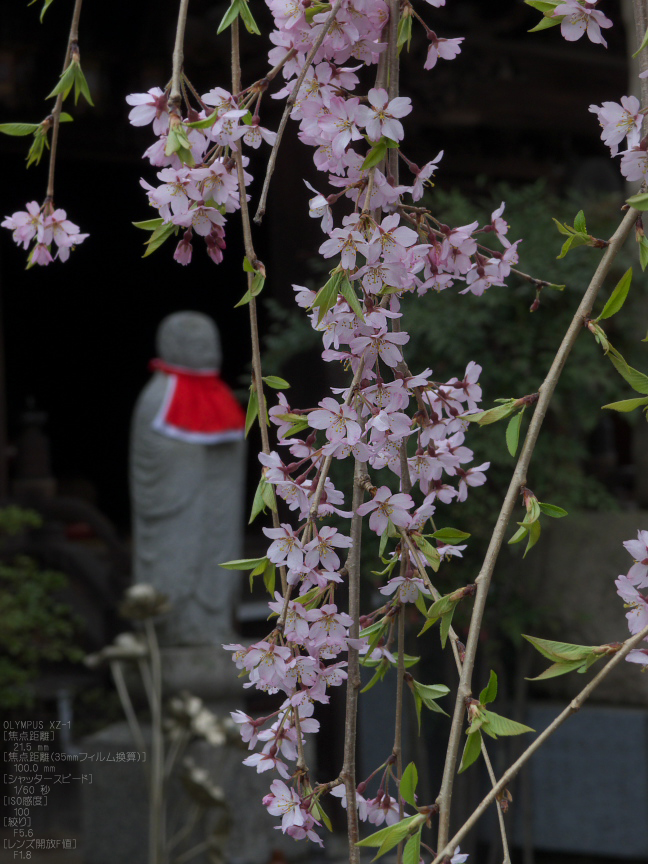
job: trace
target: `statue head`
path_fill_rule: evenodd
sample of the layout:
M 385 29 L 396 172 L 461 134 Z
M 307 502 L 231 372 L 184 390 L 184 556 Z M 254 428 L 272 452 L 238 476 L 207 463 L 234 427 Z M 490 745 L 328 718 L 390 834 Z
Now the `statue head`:
M 166 317 L 159 326 L 156 337 L 156 344 L 158 355 L 161 359 L 170 364 L 194 369 L 209 368 L 220 370 L 222 359 L 222 355 L 219 332 L 215 323 L 210 317 L 196 311 L 181 311 Z

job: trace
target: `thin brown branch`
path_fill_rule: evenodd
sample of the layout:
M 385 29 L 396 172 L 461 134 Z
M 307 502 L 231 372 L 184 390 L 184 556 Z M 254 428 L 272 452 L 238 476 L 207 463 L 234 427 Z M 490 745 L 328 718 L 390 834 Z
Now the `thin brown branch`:
M 614 259 L 633 228 L 637 217 L 637 211 L 630 208 L 609 243 L 558 350 L 551 367 L 539 391 L 539 398 L 516 466 L 491 539 L 480 573 L 476 580 L 477 590 L 471 620 L 462 674 L 457 694 L 441 789 L 437 801 L 440 808 L 438 849 L 446 847 L 449 830 L 451 798 L 465 710 L 465 699 L 471 695 L 471 684 L 480 630 L 491 580 L 497 558 L 504 540 L 504 536 L 522 487 L 526 485 L 527 471 L 545 415 L 566 361 L 587 317 L 591 312 L 595 300 Z
M 337 0 L 329 15 L 313 46 L 307 56 L 303 67 L 287 102 L 279 126 L 276 139 L 271 152 L 257 211 L 254 218 L 255 224 L 261 224 L 265 213 L 268 192 L 271 179 L 275 167 L 278 151 L 288 119 L 308 70 L 316 54 L 334 22 L 343 0 Z
M 50 152 L 48 172 L 48 180 L 46 192 L 46 202 L 53 202 L 56 158 L 60 125 L 60 116 L 64 99 L 63 94 L 58 94 L 51 114 L 52 132 L 50 144 Z M 78 44 L 78 32 L 82 0 L 75 0 L 68 39 L 62 71 L 63 74 L 71 62 L 73 49 Z
M 181 105 L 182 95 L 181 85 L 182 83 L 182 71 L 184 59 L 184 40 L 189 0 L 180 0 L 179 10 L 176 28 L 175 42 L 172 59 L 172 79 L 169 100 L 170 105 L 179 110 Z
M 360 851 L 355 845 L 359 839 L 359 832 L 356 795 L 356 774 L 355 765 L 357 726 L 357 712 L 358 696 L 361 685 L 358 650 L 349 645 L 348 655 L 344 743 L 344 758 L 340 776 L 345 785 L 347 805 L 347 830 L 349 845 L 349 864 L 360 864 Z M 364 501 L 363 491 L 357 479 L 366 473 L 366 464 L 355 460 L 354 465 L 354 483 L 352 501 L 353 514 L 350 533 L 352 541 L 352 546 L 346 561 L 349 590 L 349 614 L 353 621 L 349 631 L 352 639 L 359 639 L 360 593 L 360 566 L 362 531 L 362 517 L 357 515 L 357 510 Z
M 565 721 L 579 710 L 593 692 L 633 648 L 637 647 L 644 639 L 648 638 L 648 626 L 637 634 L 625 641 L 622 648 L 616 653 L 602 669 L 522 754 L 509 768 L 486 796 L 459 830 L 443 847 L 439 846 L 439 853 L 431 864 L 441 864 L 445 857 L 452 854 L 456 847 L 476 823 L 490 805 L 496 800 L 498 795 L 507 787 L 530 758 Z

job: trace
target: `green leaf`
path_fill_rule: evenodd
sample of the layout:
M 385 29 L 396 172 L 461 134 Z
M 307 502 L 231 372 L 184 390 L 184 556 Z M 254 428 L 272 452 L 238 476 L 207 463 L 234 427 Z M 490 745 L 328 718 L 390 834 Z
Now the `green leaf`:
M 539 519 L 541 512 L 538 500 L 533 496 L 529 501 L 529 506 L 523 522 L 526 525 L 530 525 Z
M 498 689 L 498 681 L 496 673 L 491 669 L 488 685 L 481 691 L 479 698 L 479 702 L 483 705 L 493 702 L 496 698 Z
M 561 259 L 565 257 L 571 248 L 576 248 L 583 245 L 587 245 L 590 239 L 588 235 L 577 233 L 575 233 L 566 240 L 562 248 L 560 253 L 557 257 L 557 259 Z
M 528 535 L 529 534 L 527 545 L 523 557 L 526 557 L 531 548 L 536 544 L 540 536 L 541 532 L 541 526 L 539 521 L 534 521 L 529 527 Z
M 215 111 L 205 118 L 197 121 L 189 122 L 185 123 L 186 126 L 193 129 L 200 129 L 211 128 L 214 124 L 218 118 L 218 108 Z M 253 272 L 253 268 L 251 268 L 251 272 Z
M 523 638 L 530 642 L 542 656 L 552 661 L 573 661 L 577 660 L 581 662 L 585 660 L 591 655 L 594 650 L 592 646 L 586 646 L 549 640 L 522 634 Z
M 423 596 L 419 590 L 416 597 L 415 605 L 418 610 L 423 616 L 427 618 L 427 613 L 428 609 L 426 605 L 425 600 Z
M 342 295 L 355 315 L 362 321 L 364 321 L 364 316 L 362 307 L 352 286 L 345 271 L 344 279 L 342 279 L 339 291 Z
M 642 236 L 639 241 L 639 248 L 640 266 L 644 272 L 648 264 L 648 239 L 644 236 Z
M 132 222 L 133 226 L 140 229 L 149 231 L 154 231 L 162 225 L 165 224 L 163 218 L 156 218 L 154 219 L 146 220 L 138 222 Z
M 492 737 L 503 736 L 512 736 L 536 731 L 525 725 L 509 719 L 485 709 L 482 711 L 483 721 L 482 730 Z
M 648 192 L 643 192 L 632 196 L 625 201 L 635 209 L 641 211 L 648 209 Z
M 477 760 L 481 753 L 481 744 L 482 740 L 480 731 L 476 731 L 468 735 L 464 749 L 460 766 L 458 770 L 459 774 L 464 772 L 471 765 Z
M 399 51 L 407 44 L 407 49 L 409 52 L 412 35 L 412 18 L 410 14 L 400 19 L 398 26 L 397 44 Z
M 53 1 L 54 0 L 44 0 L 42 9 L 40 15 L 40 21 L 42 24 L 45 13 Z
M 245 437 L 247 437 L 258 415 L 258 409 L 259 405 L 258 401 L 258 397 L 256 389 L 251 389 L 246 415 L 245 426 Z
M 526 525 L 520 524 L 519 528 L 509 540 L 508 543 L 509 545 L 513 545 L 521 542 L 528 533 L 528 529 Z
M 50 93 L 44 98 L 49 99 L 61 94 L 64 100 L 65 99 L 74 85 L 75 75 L 75 63 L 71 62 L 61 74 L 58 83 Z
M 586 222 L 583 210 L 580 210 L 576 216 L 574 220 L 574 228 L 577 232 L 582 233 L 587 233 Z
M 221 563 L 220 566 L 226 569 L 233 570 L 253 570 L 269 560 L 265 557 L 254 559 L 239 559 Z
M 632 54 L 632 59 L 636 58 L 639 54 L 648 44 L 648 28 L 639 47 L 636 52 Z
M 506 433 L 506 442 L 507 448 L 511 456 L 515 457 L 518 445 L 522 418 L 525 408 L 524 408 L 512 417 L 507 426 Z
M 632 268 L 629 268 L 619 281 L 611 295 L 597 319 L 597 321 L 611 317 L 621 309 L 627 297 L 632 280 Z
M 316 801 L 313 808 L 313 814 L 317 820 L 318 819 L 322 821 L 329 832 L 332 832 L 333 830 L 332 824 L 330 819 L 323 809 L 319 801 Z
M 80 63 L 77 62 L 72 64 L 75 66 L 74 85 L 74 98 L 75 106 L 78 102 L 79 95 L 83 95 L 83 96 L 90 106 L 94 107 L 94 104 L 92 100 L 86 78 L 81 68 Z
M 491 424 L 507 417 L 515 411 L 514 404 L 516 400 L 510 399 L 503 404 L 496 407 L 472 414 L 466 416 L 465 419 L 471 422 L 475 422 L 482 426 Z
M 416 834 L 412 835 L 405 845 L 402 858 L 403 864 L 419 864 L 420 860 L 421 837 L 422 829 L 422 825 L 421 828 Z
M 331 277 L 323 287 L 318 292 L 312 304 L 311 309 L 319 308 L 318 323 L 321 323 L 322 319 L 327 312 L 336 305 L 340 284 L 342 280 L 343 274 L 341 270 L 337 269 L 332 272 Z
M 619 373 L 635 391 L 643 394 L 648 395 L 648 376 L 629 366 L 622 356 L 611 345 L 608 356 Z
M 224 15 L 217 29 L 217 35 L 219 34 L 229 27 L 238 16 L 240 9 L 240 5 L 239 0 L 234 0 Z
M 9 136 L 14 136 L 19 137 L 31 135 L 41 128 L 41 124 L 19 123 L 4 123 L 0 125 L 0 132 Z
M 524 0 L 525 4 L 542 12 L 550 12 L 564 0 Z
M 438 571 L 440 564 L 440 556 L 437 550 L 421 535 L 414 534 L 412 538 L 434 571 Z
M 448 694 L 450 689 L 443 685 L 423 685 L 416 681 L 411 682 L 415 691 L 425 706 L 432 711 L 438 713 L 447 714 L 437 705 L 435 700 Z
M 557 18 L 549 17 L 543 17 L 539 23 L 528 31 L 530 33 L 534 32 L 538 32 L 543 30 L 548 29 L 561 23 L 562 17 Z
M 253 502 L 251 514 L 248 524 L 251 524 L 258 515 L 262 512 L 266 513 L 266 507 L 268 507 L 274 512 L 276 512 L 276 503 L 274 497 L 274 491 L 271 485 L 267 483 L 263 474 L 256 490 Z
M 265 278 L 261 273 L 256 272 L 253 278 L 251 288 L 245 293 L 241 299 L 233 308 L 237 308 L 244 305 L 248 304 L 252 298 L 258 296 L 261 292 L 265 283 Z
M 161 225 L 154 230 L 150 238 L 145 243 L 147 248 L 142 257 L 144 258 L 149 256 L 161 246 L 171 235 L 176 233 L 177 227 L 173 223 L 169 222 Z
M 401 798 L 413 807 L 416 807 L 415 791 L 418 783 L 418 773 L 414 762 L 410 762 L 403 772 L 400 783 L 399 790 Z
M 452 622 L 452 620 L 456 607 L 454 607 L 449 611 L 441 616 L 440 631 L 441 649 L 445 649 L 446 642 L 448 637 Z
M 560 233 L 569 237 L 573 236 L 575 230 L 573 229 L 565 223 L 562 223 L 554 217 L 552 218 L 558 229 Z
M 385 139 L 381 138 L 379 142 L 371 148 L 364 161 L 361 167 L 361 170 L 368 170 L 380 164 L 386 157 L 388 148 Z
M 410 830 L 410 827 L 415 820 L 421 821 L 421 815 L 417 814 L 406 818 L 400 822 L 382 829 L 366 838 L 356 843 L 356 846 L 363 847 L 372 847 L 381 848 L 387 841 L 390 845 L 382 851 L 387 851 L 397 845 L 400 841 L 406 837 Z
M 256 35 L 261 35 L 261 31 L 259 29 L 246 1 L 247 0 L 240 0 L 239 9 L 241 18 L 248 33 Z
M 436 531 L 431 535 L 431 537 L 445 544 L 457 544 L 470 537 L 470 534 L 453 528 L 443 528 Z
M 266 590 L 271 597 L 274 597 L 276 578 L 276 570 L 275 566 L 272 562 L 268 561 L 263 572 L 263 579 Z
M 289 389 L 291 385 L 284 379 L 278 376 L 264 376 L 262 380 L 271 388 L 280 390 Z
M 546 515 L 552 518 L 562 518 L 568 515 L 568 512 L 562 508 L 548 503 L 539 502 L 539 506 L 541 511 Z
M 648 406 L 648 397 L 639 397 L 637 398 L 623 400 L 602 406 L 603 409 L 608 409 L 623 412 L 629 412 L 634 410 L 638 407 Z
M 46 146 L 49 150 L 49 145 L 46 132 L 45 133 L 38 129 L 34 135 L 34 139 L 28 152 L 27 159 L 27 168 L 29 168 L 32 163 L 39 164 Z
M 577 660 L 576 661 L 566 662 L 556 662 L 539 675 L 533 678 L 528 678 L 525 680 L 544 680 L 556 677 L 574 671 L 581 669 L 584 665 L 583 661 Z

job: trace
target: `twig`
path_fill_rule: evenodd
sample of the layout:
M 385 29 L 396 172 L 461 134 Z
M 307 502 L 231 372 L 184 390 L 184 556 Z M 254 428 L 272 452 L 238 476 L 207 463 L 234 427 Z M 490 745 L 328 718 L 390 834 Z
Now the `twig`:
M 358 648 L 348 646 L 348 654 L 344 746 L 344 758 L 340 776 L 345 785 L 347 804 L 347 829 L 349 845 L 349 864 L 360 864 L 360 853 L 355 844 L 359 841 L 359 832 L 356 795 L 356 777 L 355 764 L 358 696 L 361 682 L 360 676 Z M 350 533 L 352 545 L 346 561 L 349 589 L 349 614 L 353 620 L 350 630 L 351 639 L 359 639 L 360 591 L 360 567 L 362 532 L 362 517 L 357 514 L 357 510 L 363 502 L 364 498 L 363 490 L 357 480 L 366 473 L 366 463 L 359 462 L 356 458 L 354 462 L 354 483 L 352 499 L 353 514 Z
M 144 624 L 149 651 L 151 670 L 151 697 L 150 702 L 152 745 L 151 774 L 149 810 L 150 814 L 149 831 L 149 861 L 153 864 L 162 864 L 164 857 L 163 826 L 165 821 L 164 806 L 163 760 L 162 707 L 161 661 L 155 628 L 151 618 L 146 618 Z
M 328 33 L 342 4 L 343 0 L 337 0 L 324 24 L 313 46 L 307 56 L 303 67 L 290 96 L 287 101 L 280 123 L 277 134 L 269 159 L 261 195 L 254 221 L 257 225 L 261 223 L 265 214 L 267 197 L 271 178 L 274 171 L 278 151 L 289 116 L 294 105 L 299 91 L 312 62 L 324 39 Z
M 465 699 L 470 696 L 472 676 L 480 629 L 491 579 L 497 558 L 503 542 L 506 530 L 521 489 L 526 483 L 527 471 L 547 409 L 568 356 L 583 326 L 584 319 L 589 315 L 598 293 L 615 257 L 633 228 L 637 217 L 637 211 L 630 208 L 609 243 L 558 350 L 551 367 L 539 391 L 539 398 L 527 432 L 526 438 L 497 521 L 480 573 L 476 580 L 477 588 L 468 637 L 462 674 L 458 689 L 440 793 L 437 799 L 440 808 L 438 849 L 445 848 L 449 831 L 451 796 L 465 710 Z
M 613 656 L 603 668 L 553 721 L 509 768 L 486 796 L 459 830 L 443 847 L 439 846 L 439 853 L 431 864 L 441 864 L 445 857 L 452 854 L 456 847 L 471 829 L 485 811 L 496 799 L 498 795 L 514 778 L 523 766 L 551 735 L 570 717 L 579 710 L 592 693 L 633 648 L 648 637 L 648 626 L 623 643 L 623 647 Z
M 169 96 L 169 104 L 179 111 L 180 108 L 182 96 L 181 90 L 182 78 L 182 70 L 184 58 L 184 39 L 188 7 L 189 0 L 180 0 L 180 4 L 176 29 L 176 33 L 172 61 L 172 77 L 171 90 Z
M 60 121 L 60 117 L 64 98 L 62 92 L 57 96 L 52 113 L 52 129 L 46 198 L 46 202 L 52 202 L 54 194 L 54 188 L 55 168 Z M 78 42 L 78 29 L 82 4 L 82 0 L 75 0 L 63 67 L 62 72 L 66 70 L 71 62 L 73 46 Z

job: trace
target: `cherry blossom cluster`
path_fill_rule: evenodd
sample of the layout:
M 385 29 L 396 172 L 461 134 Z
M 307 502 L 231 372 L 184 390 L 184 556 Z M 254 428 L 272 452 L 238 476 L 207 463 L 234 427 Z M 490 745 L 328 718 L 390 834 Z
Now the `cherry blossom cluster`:
M 212 118 L 202 129 L 181 124 L 177 116 L 169 112 L 168 94 L 155 87 L 145 93 L 128 95 L 127 102 L 133 107 L 129 115 L 130 124 L 137 126 L 152 125 L 158 140 L 145 151 L 144 156 L 153 166 L 161 168 L 157 175 L 160 185 L 154 187 L 143 178 L 140 183 L 147 193 L 149 202 L 159 213 L 162 225 L 184 229 L 182 238 L 175 249 L 174 259 L 185 266 L 190 263 L 193 250 L 192 240 L 194 233 L 204 238 L 208 255 L 216 263 L 222 262 L 225 239 L 226 214 L 234 212 L 240 208 L 237 168 L 231 154 L 240 140 L 254 148 L 259 147 L 262 140 L 273 143 L 277 134 L 260 127 L 258 116 L 252 117 L 247 109 L 240 108 L 232 95 L 218 86 L 200 97 L 201 111 L 191 109 L 185 123 L 197 123 Z M 245 186 L 252 182 L 252 176 L 244 171 Z M 247 156 L 242 163 L 248 165 Z
M 28 258 L 28 266 L 36 265 L 45 266 L 56 260 L 64 262 L 68 260 L 71 251 L 90 235 L 80 233 L 79 227 L 67 219 L 66 211 L 62 209 L 55 209 L 50 202 L 41 207 L 35 200 L 26 205 L 26 211 L 18 211 L 7 217 L 0 225 L 11 230 L 14 242 L 26 250 L 31 246 Z M 57 248 L 52 255 L 52 244 Z
M 648 625 L 648 597 L 638 589 L 648 588 L 648 530 L 639 530 L 637 539 L 624 542 L 624 546 L 635 561 L 626 575 L 619 576 L 615 583 L 617 588 L 617 592 L 629 610 L 626 614 L 629 630 L 632 635 L 637 634 Z M 627 661 L 639 664 L 648 668 L 648 648 L 630 650 L 626 658 Z

